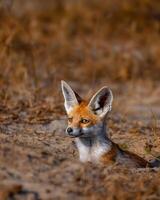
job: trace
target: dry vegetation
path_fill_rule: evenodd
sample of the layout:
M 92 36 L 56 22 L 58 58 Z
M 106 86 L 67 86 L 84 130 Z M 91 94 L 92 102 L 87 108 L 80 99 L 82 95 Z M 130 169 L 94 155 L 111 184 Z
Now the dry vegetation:
M 77 151 L 73 141 L 64 134 L 65 126 L 65 115 L 60 87 L 60 80 L 63 79 L 70 82 L 75 89 L 88 97 L 100 87 L 107 84 L 112 88 L 115 97 L 113 111 L 109 117 L 108 125 L 110 129 L 111 138 L 124 148 L 135 152 L 148 160 L 160 155 L 160 58 L 160 1 L 144 0 L 104 1 L 106 0 L 80 1 L 62 0 L 58 1 L 40 0 L 29 1 L 11 0 L 0 0 L 0 112 L 0 200 L 12 199 L 19 200 L 33 200 L 74 199 L 142 200 L 160 200 L 160 169 L 128 169 L 117 166 L 107 167 L 102 166 L 84 165 L 78 162 Z

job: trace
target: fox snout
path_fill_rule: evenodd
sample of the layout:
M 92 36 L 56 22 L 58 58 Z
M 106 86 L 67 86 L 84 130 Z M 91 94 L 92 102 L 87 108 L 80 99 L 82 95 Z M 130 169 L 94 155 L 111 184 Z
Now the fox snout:
M 69 127 L 66 129 L 66 133 L 71 137 L 79 137 L 83 135 L 83 134 L 80 128 L 75 128 Z

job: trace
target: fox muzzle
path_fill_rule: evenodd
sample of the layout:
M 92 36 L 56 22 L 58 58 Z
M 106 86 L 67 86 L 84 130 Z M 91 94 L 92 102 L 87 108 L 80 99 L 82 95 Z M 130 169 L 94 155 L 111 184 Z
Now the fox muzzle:
M 81 129 L 69 127 L 66 129 L 66 133 L 71 137 L 79 137 L 83 135 L 82 131 L 81 130 Z

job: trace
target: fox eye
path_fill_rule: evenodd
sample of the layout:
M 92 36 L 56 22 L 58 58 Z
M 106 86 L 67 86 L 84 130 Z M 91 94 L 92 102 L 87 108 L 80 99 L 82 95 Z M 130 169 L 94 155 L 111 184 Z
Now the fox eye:
M 89 120 L 84 118 L 83 118 L 79 121 L 84 124 L 90 123 L 89 122 Z
M 69 117 L 68 120 L 70 123 L 73 121 L 73 117 Z

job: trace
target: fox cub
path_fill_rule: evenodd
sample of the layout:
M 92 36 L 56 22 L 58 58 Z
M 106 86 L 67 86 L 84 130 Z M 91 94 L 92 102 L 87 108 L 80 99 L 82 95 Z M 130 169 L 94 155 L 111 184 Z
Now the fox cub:
M 80 161 L 84 162 L 101 163 L 107 165 L 111 164 L 116 163 L 132 167 L 150 167 L 159 166 L 159 162 L 156 160 L 152 162 L 147 161 L 135 154 L 128 151 L 123 150 L 116 144 L 110 140 L 107 134 L 106 125 L 106 117 L 108 112 L 111 111 L 113 96 L 112 91 L 108 87 L 104 87 L 99 90 L 91 99 L 89 103 L 85 101 L 74 91 L 72 89 L 66 82 L 62 81 L 61 83 L 63 96 L 65 101 L 64 104 L 68 117 L 68 126 L 66 132 L 70 137 L 74 138 L 79 152 Z

